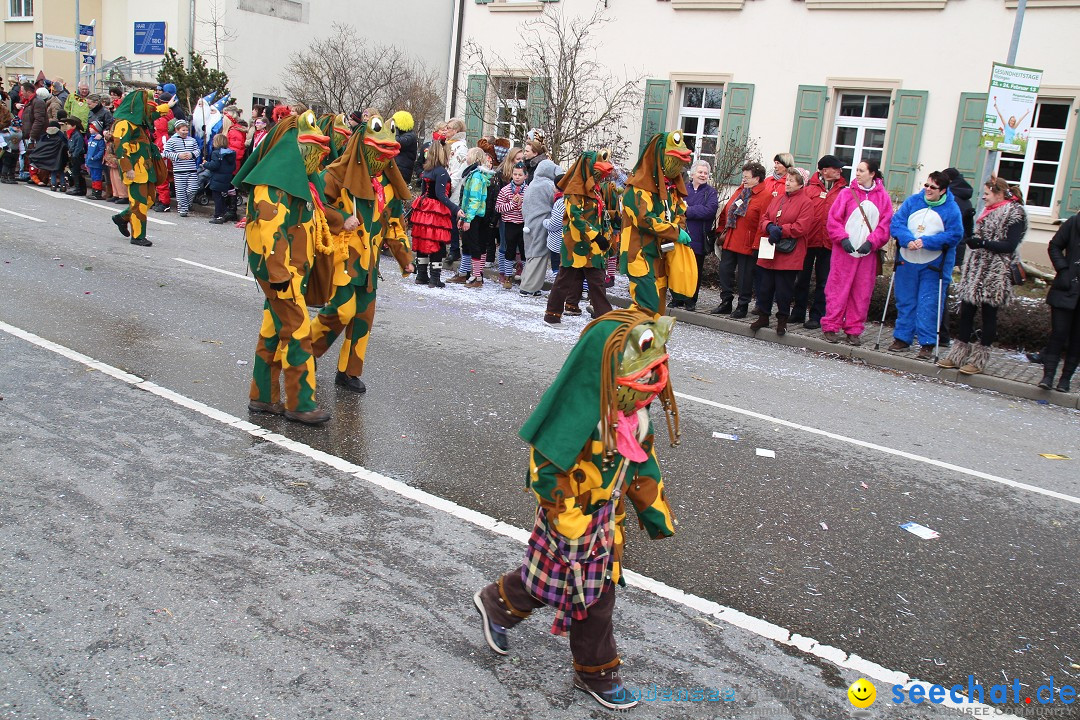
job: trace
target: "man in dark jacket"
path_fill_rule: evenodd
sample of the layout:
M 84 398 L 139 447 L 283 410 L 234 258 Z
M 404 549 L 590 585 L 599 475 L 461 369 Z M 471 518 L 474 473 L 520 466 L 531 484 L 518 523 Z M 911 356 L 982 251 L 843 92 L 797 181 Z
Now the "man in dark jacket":
M 31 145 L 36 143 L 44 133 L 49 121 L 45 99 L 50 95 L 46 88 L 36 88 L 28 82 L 23 85 L 34 95 L 23 109 L 22 119 L 25 136 L 29 139 Z
M 113 117 L 110 110 L 103 101 L 102 95 L 94 93 L 88 97 L 89 111 L 89 119 L 88 123 L 96 123 L 103 131 L 111 129 L 113 122 Z
M 955 268 L 962 269 L 968 240 L 972 237 L 974 228 L 975 209 L 971 201 L 973 194 L 973 188 L 964 178 L 957 168 L 948 168 L 943 171 L 950 181 L 949 189 L 952 193 L 955 201 L 961 212 L 963 224 L 964 238 L 957 247 Z M 941 326 L 939 332 L 939 342 L 942 347 L 949 347 L 951 343 L 951 337 L 949 331 L 950 316 L 952 312 L 946 310 L 942 315 Z
M 392 119 L 396 126 L 397 132 L 397 140 L 400 146 L 400 151 L 394 159 L 406 184 L 410 183 L 414 172 L 418 149 L 417 135 L 414 131 L 414 119 L 408 111 L 400 110 L 393 114 Z

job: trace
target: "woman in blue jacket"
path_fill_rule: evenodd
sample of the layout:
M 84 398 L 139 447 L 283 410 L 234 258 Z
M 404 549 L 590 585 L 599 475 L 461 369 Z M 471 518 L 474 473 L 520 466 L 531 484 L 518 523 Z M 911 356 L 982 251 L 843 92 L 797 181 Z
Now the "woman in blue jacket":
M 209 187 L 212 192 L 214 203 L 214 217 L 209 222 L 213 224 L 224 224 L 226 197 L 232 188 L 232 181 L 236 166 L 236 152 L 229 147 L 228 137 L 222 132 L 213 137 L 211 156 L 204 166 L 210 173 Z

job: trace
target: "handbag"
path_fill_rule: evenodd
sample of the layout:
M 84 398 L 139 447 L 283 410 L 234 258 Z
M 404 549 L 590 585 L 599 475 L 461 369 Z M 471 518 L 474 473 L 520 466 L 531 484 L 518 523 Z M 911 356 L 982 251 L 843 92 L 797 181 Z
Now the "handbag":
M 779 242 L 775 243 L 775 248 L 776 252 L 786 254 L 792 253 L 796 249 L 797 243 L 795 238 L 782 237 Z
M 525 561 L 521 571 L 524 586 L 531 595 L 557 610 L 551 629 L 552 634 L 564 635 L 569 631 L 572 619 L 583 620 L 588 614 L 588 608 L 598 600 L 610 580 L 609 572 L 613 558 L 615 530 L 615 508 L 621 495 L 623 482 L 627 471 L 628 461 L 624 458 L 615 479 L 615 488 L 611 498 L 594 513 L 586 529 L 578 539 L 569 539 L 559 534 L 550 527 L 543 507 L 538 507 L 534 527 L 530 536 Z
M 1018 261 L 1010 262 L 1009 269 L 1009 277 L 1012 285 L 1014 286 L 1023 285 L 1027 278 L 1027 273 L 1023 266 L 1022 262 Z

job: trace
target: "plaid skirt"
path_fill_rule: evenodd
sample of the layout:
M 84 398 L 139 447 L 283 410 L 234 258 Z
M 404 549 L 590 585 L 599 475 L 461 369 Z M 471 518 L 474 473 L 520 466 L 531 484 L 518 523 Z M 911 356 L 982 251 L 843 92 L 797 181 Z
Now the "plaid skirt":
M 522 578 L 525 588 L 536 598 L 557 611 L 550 631 L 556 635 L 565 635 L 570 629 L 572 619 L 583 620 L 588 616 L 588 607 L 595 603 L 612 581 L 610 575 L 614 543 L 614 509 L 619 497 L 617 490 L 611 500 L 595 512 L 586 530 L 580 538 L 570 540 L 560 535 L 550 527 L 544 510 L 538 506 L 536 520 L 529 541 L 525 562 L 522 568 Z

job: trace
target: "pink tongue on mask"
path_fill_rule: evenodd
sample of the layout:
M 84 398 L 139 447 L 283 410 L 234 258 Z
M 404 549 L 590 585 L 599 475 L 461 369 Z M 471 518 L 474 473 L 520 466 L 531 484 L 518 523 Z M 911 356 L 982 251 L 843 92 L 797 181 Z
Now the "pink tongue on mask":
M 637 412 L 633 412 L 628 415 L 620 412 L 616 434 L 616 442 L 618 453 L 631 462 L 642 462 L 648 459 L 648 455 L 643 449 L 637 439 L 638 417 Z

